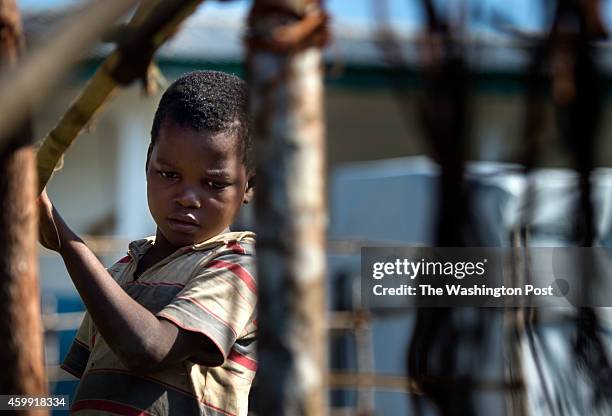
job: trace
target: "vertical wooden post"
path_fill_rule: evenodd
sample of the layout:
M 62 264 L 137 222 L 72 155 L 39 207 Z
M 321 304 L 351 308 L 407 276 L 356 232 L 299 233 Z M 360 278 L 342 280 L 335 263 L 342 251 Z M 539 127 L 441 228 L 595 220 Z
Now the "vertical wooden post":
M 43 349 L 43 332 L 41 324 L 39 290 L 37 276 L 37 226 L 35 154 L 31 144 L 31 132 L 29 124 L 25 124 L 12 134 L 0 154 L 0 314 L 0 337 L 2 344 L 0 351 L 0 393 L 5 394 L 18 394 L 39 395 L 47 393 L 47 385 L 44 368 Z M 17 60 L 23 41 L 21 22 L 15 0 L 0 0 L 0 61 L 3 66 L 13 66 Z M 26 414 L 43 414 L 43 411 L 26 411 Z
M 326 214 L 322 61 L 321 47 L 327 39 L 326 18 L 317 0 L 255 0 L 250 16 L 248 64 L 257 166 L 256 214 L 259 293 L 259 366 L 256 402 L 258 415 L 323 415 L 327 413 L 327 351 L 325 295 L 324 291 Z

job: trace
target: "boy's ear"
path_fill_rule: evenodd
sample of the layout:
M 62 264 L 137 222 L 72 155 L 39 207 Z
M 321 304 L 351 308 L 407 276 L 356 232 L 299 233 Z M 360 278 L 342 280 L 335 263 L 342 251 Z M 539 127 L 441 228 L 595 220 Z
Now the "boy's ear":
M 243 200 L 243 204 L 247 204 L 251 201 L 254 196 L 255 188 L 255 176 L 254 174 L 250 174 L 248 178 L 244 195 Z

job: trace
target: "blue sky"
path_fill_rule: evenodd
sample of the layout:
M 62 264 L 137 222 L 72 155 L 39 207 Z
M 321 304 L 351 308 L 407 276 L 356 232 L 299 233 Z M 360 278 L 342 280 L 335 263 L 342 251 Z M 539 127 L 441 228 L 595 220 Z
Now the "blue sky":
M 327 7 L 335 14 L 349 18 L 364 19 L 370 14 L 370 8 L 371 0 L 329 0 L 325 2 Z M 56 8 L 68 5 L 82 3 L 84 0 L 16 0 L 21 8 L 40 9 Z M 245 10 L 251 2 L 246 0 L 238 0 L 223 2 L 211 0 L 205 1 L 200 11 L 212 8 L 221 10 L 240 11 Z M 401 19 L 410 18 L 414 17 L 415 13 L 421 14 L 417 7 L 410 5 L 410 1 L 402 0 L 390 0 L 393 6 L 393 11 L 396 16 Z
M 493 17 L 498 17 L 497 21 L 507 22 L 513 26 L 525 31 L 535 31 L 543 26 L 543 16 L 539 6 L 542 2 L 538 0 L 467 0 L 468 4 L 472 5 L 472 15 L 471 19 L 473 26 L 494 30 L 490 23 Z M 325 5 L 337 21 L 372 22 L 373 6 L 374 2 L 380 2 L 384 0 L 326 0 Z M 387 0 L 391 16 L 394 23 L 412 27 L 420 25 L 422 21 L 422 12 L 420 6 L 420 0 Z M 245 0 L 236 0 L 228 2 L 210 0 L 205 2 L 198 12 L 203 13 L 210 9 L 223 10 L 229 13 L 244 13 L 251 1 Z M 68 5 L 82 2 L 84 0 L 18 0 L 19 7 L 33 9 L 57 8 Z M 602 0 L 602 6 L 604 15 L 608 23 L 612 22 L 612 0 Z M 434 0 L 438 5 L 455 4 L 461 4 L 460 2 L 449 0 Z

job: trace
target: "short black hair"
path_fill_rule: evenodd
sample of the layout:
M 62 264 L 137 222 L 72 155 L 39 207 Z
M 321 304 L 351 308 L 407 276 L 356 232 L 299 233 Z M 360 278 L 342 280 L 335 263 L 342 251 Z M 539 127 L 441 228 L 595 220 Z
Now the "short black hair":
M 242 153 L 243 161 L 249 172 L 253 169 L 250 121 L 248 106 L 248 93 L 247 84 L 237 76 L 217 71 L 196 71 L 185 74 L 172 83 L 164 93 L 160 101 L 154 117 L 151 133 L 151 139 L 147 155 L 146 164 L 147 170 L 152 151 L 156 143 L 161 127 L 165 121 L 170 120 L 182 127 L 188 127 L 198 131 L 205 130 L 215 133 L 221 132 L 233 134 L 238 140 L 239 149 Z

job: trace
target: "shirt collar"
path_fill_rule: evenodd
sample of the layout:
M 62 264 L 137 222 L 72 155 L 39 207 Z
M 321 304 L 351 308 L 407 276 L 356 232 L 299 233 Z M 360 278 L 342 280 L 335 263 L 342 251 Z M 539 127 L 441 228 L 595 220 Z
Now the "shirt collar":
M 243 231 L 239 232 L 228 232 L 219 234 L 205 241 L 188 246 L 182 247 L 176 250 L 174 254 L 170 255 L 181 254 L 192 251 L 203 251 L 221 245 L 227 245 L 233 242 L 245 241 L 254 242 L 255 240 L 255 233 L 250 231 Z M 150 248 L 155 244 L 155 236 L 150 236 L 143 239 L 132 241 L 129 245 L 129 253 L 137 260 L 141 258 L 146 252 Z

